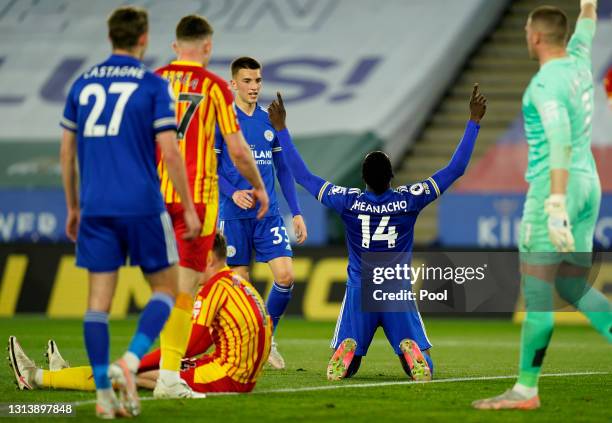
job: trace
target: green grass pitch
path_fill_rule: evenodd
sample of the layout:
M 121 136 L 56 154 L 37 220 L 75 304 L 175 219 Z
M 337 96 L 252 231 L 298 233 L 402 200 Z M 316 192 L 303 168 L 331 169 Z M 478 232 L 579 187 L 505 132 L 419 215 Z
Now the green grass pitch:
M 612 422 L 612 348 L 590 328 L 585 326 L 557 326 L 545 362 L 544 373 L 552 375 L 541 378 L 540 389 L 542 408 L 534 411 L 477 411 L 470 409 L 470 402 L 475 399 L 500 393 L 514 382 L 512 375 L 516 373 L 520 327 L 507 321 L 496 320 L 426 319 L 429 337 L 434 345 L 435 382 L 418 384 L 407 381 L 397 359 L 380 330 L 354 379 L 330 384 L 325 377 L 325 367 L 330 354 L 328 346 L 334 327 L 333 323 L 316 323 L 287 318 L 281 322 L 277 336 L 279 347 L 289 366 L 285 371 L 265 370 L 253 394 L 212 396 L 202 400 L 143 401 L 142 421 L 257 422 L 332 421 L 336 422 L 431 421 L 555 421 Z M 86 364 L 86 354 L 83 347 L 81 322 L 73 320 L 47 320 L 40 317 L 18 317 L 0 320 L 0 336 L 5 343 L 9 335 L 16 335 L 27 353 L 40 364 L 44 363 L 43 355 L 47 339 L 54 337 L 64 357 L 74 365 Z M 59 402 L 77 402 L 76 417 L 64 419 L 71 422 L 93 419 L 93 392 L 36 390 L 20 392 L 15 389 L 12 374 L 6 364 L 0 379 L 0 403 Z M 117 357 L 128 344 L 136 319 L 111 322 L 112 356 Z M 142 398 L 151 397 L 151 392 L 141 391 Z

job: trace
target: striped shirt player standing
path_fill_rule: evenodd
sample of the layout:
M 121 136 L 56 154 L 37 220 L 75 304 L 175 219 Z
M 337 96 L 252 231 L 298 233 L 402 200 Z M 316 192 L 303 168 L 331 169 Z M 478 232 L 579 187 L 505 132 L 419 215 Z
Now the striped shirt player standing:
M 470 102 L 470 117 L 463 138 L 448 165 L 426 180 L 408 187 L 404 186 L 394 190 L 390 186 L 393 175 L 390 159 L 383 152 L 377 151 L 367 154 L 362 165 L 362 176 L 367 186 L 366 193 L 356 188 L 338 187 L 311 173 L 297 151 L 285 126 L 285 111 L 280 94 L 268 109 L 270 119 L 277 132 L 283 152 L 296 181 L 323 204 L 340 214 L 345 227 L 347 245 L 349 252 L 348 277 L 345 295 L 331 346 L 334 351 L 327 368 L 328 380 L 338 380 L 352 376 L 357 372 L 378 327 L 382 326 L 389 342 L 400 359 L 403 368 L 412 380 L 428 380 L 432 378 L 433 364 L 428 353 L 422 353 L 431 347 L 418 311 L 415 305 L 410 306 L 410 311 L 400 312 L 383 311 L 369 312 L 362 309 L 362 258 L 369 253 L 410 253 L 412 249 L 414 225 L 420 211 L 437 198 L 457 179 L 462 175 L 468 165 L 479 130 L 479 123 L 486 110 L 486 100 L 475 85 Z
M 97 390 L 96 412 L 100 417 L 113 418 L 117 415 L 137 415 L 141 409 L 133 378 L 140 360 L 158 336 L 173 307 L 177 284 L 176 245 L 170 222 L 159 191 L 159 183 L 155 167 L 156 142 L 163 154 L 170 177 L 181 196 L 187 199 L 184 203 L 185 238 L 193 238 L 200 231 L 200 223 L 189 195 L 184 165 L 176 144 L 175 104 L 167 82 L 147 70 L 140 61 L 148 44 L 148 19 L 145 10 L 124 6 L 115 10 L 108 19 L 109 35 L 114 53 L 105 61 L 91 68 L 75 81 L 69 92 L 61 124 L 64 129 L 61 151 L 62 175 L 68 211 L 66 230 L 69 238 L 76 241 L 76 264 L 89 270 L 89 288 L 88 309 L 84 321 L 84 338 Z M 118 267 L 124 265 L 128 256 L 131 264 L 140 266 L 153 290 L 153 295 L 141 315 L 137 330 L 125 355 L 109 368 L 109 347 L 108 314 L 117 280 Z M 80 196 L 76 195 L 75 149 L 78 154 L 80 186 Z M 117 402 L 108 372 L 121 388 L 121 405 Z
M 190 191 L 198 213 L 203 222 L 202 231 L 194 241 L 182 240 L 186 222 L 182 219 L 183 202 L 168 176 L 168 169 L 161 160 L 158 169 L 161 180 L 161 191 L 173 224 L 178 243 L 179 263 L 179 288 L 175 306 L 161 335 L 162 359 L 159 382 L 153 394 L 158 398 L 187 398 L 196 396 L 179 377 L 180 362 L 184 355 L 189 337 L 193 293 L 206 267 L 206 259 L 213 243 L 217 221 L 219 194 L 218 190 L 217 159 L 214 152 L 215 130 L 216 125 L 239 172 L 255 187 L 253 197 L 260 202 L 259 218 L 267 212 L 268 198 L 256 165 L 240 129 L 233 106 L 233 96 L 224 80 L 205 69 L 212 50 L 212 27 L 204 17 L 189 14 L 181 19 L 176 28 L 176 41 L 172 44 L 178 59 L 155 72 L 168 81 L 176 99 L 176 116 L 178 128 L 179 148 L 186 162 Z

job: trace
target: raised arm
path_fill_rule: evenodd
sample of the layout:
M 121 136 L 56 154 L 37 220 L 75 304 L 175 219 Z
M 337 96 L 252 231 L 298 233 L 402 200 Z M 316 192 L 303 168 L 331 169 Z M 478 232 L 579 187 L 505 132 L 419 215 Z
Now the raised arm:
M 470 99 L 470 119 L 467 124 L 464 134 L 452 157 L 446 167 L 435 173 L 432 178 L 436 183 L 440 193 L 443 192 L 451 186 L 453 182 L 463 175 L 469 163 L 480 128 L 479 124 L 486 112 L 487 99 L 479 92 L 479 84 L 474 84 L 472 95 Z
M 581 10 L 580 14 L 578 18 L 579 20 L 584 19 L 588 19 L 597 20 L 597 0 L 580 0 Z
M 277 150 L 273 149 L 273 158 L 277 176 L 281 189 L 291 211 L 293 217 L 292 221 L 294 231 L 298 244 L 302 244 L 307 239 L 307 229 L 302 215 L 297 197 L 297 195 L 294 178 L 291 171 L 284 158 L 282 151 L 282 147 L 279 145 Z
M 286 113 L 281 95 L 277 92 L 277 99 L 272 102 L 268 109 L 269 118 L 273 126 L 277 132 L 277 136 L 285 158 L 297 183 L 304 187 L 313 196 L 318 199 L 322 187 L 326 184 L 325 180 L 314 174 L 310 171 L 292 142 L 291 137 L 285 123 L 286 117 Z
M 302 215 L 297 197 L 294 178 L 290 169 L 286 162 L 282 153 L 282 147 L 279 147 L 278 151 L 273 151 L 273 159 L 277 177 L 281 189 L 293 216 Z

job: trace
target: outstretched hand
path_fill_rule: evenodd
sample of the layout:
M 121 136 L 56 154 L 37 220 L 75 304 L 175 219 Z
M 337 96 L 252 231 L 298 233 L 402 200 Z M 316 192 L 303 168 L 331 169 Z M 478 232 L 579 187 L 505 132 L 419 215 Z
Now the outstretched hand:
M 283 100 L 281 96 L 280 92 L 277 92 L 277 98 L 269 105 L 268 109 L 268 113 L 270 121 L 272 125 L 276 131 L 280 131 L 286 128 L 285 119 L 286 121 L 286 112 Z
M 484 116 L 486 112 L 487 104 L 487 100 L 485 96 L 480 93 L 479 88 L 479 84 L 475 82 L 469 105 L 470 109 L 470 120 L 471 120 L 478 124 Z

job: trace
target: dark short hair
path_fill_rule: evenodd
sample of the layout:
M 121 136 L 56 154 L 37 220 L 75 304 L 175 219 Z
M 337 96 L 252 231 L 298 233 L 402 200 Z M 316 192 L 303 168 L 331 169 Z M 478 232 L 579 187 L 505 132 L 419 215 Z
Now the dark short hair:
M 148 31 L 148 16 L 146 10 L 142 8 L 133 6 L 122 6 L 113 11 L 107 20 L 108 32 L 113 48 L 118 49 L 131 49 L 136 46 L 140 37 Z
M 533 25 L 534 23 L 539 26 L 545 29 L 544 36 L 548 43 L 561 46 L 566 46 L 569 35 L 569 24 L 567 14 L 561 9 L 554 6 L 540 6 L 532 11 L 529 16 Z
M 227 243 L 225 238 L 222 234 L 217 232 L 214 241 L 212 250 L 214 254 L 217 258 L 221 260 L 225 260 L 227 256 Z
M 202 16 L 193 14 L 182 17 L 177 25 L 176 30 L 176 39 L 186 41 L 199 40 L 212 35 L 214 31 L 212 26 L 206 18 Z
M 362 165 L 362 176 L 364 181 L 373 192 L 378 195 L 383 193 L 389 189 L 391 180 L 394 176 L 390 159 L 383 151 L 374 151 L 367 154 L 364 159 Z
M 261 64 L 253 58 L 244 56 L 246 57 L 240 57 L 236 59 L 232 62 L 230 67 L 231 71 L 232 77 L 236 75 L 240 69 L 250 69 L 254 70 L 262 68 Z

